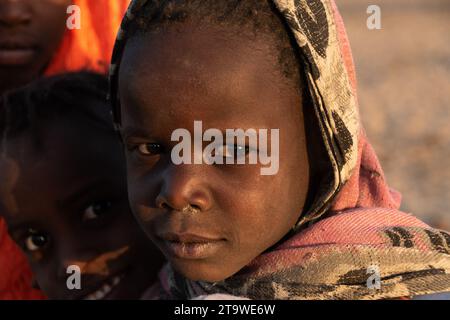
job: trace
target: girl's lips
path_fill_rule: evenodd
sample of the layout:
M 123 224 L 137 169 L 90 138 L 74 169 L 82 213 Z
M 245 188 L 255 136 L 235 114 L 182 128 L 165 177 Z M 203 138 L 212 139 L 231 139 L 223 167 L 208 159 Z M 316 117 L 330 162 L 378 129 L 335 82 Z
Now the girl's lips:
M 214 240 L 202 242 L 190 242 L 170 241 L 164 240 L 163 242 L 165 247 L 171 256 L 183 259 L 204 259 L 208 257 L 212 256 L 218 253 L 218 252 L 224 244 L 225 240 Z
M 0 47 L 0 65 L 17 66 L 26 65 L 32 62 L 36 54 L 36 49 L 32 48 L 16 48 Z
M 185 233 L 172 233 L 170 232 L 158 235 L 159 240 L 161 241 L 164 247 L 164 251 L 168 252 L 170 256 L 171 256 L 183 259 L 203 259 L 215 255 L 225 243 L 225 239 L 217 237 L 207 236 Z

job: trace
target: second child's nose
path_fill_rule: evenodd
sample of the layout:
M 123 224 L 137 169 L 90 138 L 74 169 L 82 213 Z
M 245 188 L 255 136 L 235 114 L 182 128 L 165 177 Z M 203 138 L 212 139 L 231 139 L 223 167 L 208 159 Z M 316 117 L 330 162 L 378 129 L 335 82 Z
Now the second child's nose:
M 164 172 L 163 181 L 160 191 L 156 199 L 156 207 L 177 211 L 184 212 L 188 209 L 191 211 L 206 211 L 210 209 L 213 201 L 212 196 L 205 179 L 205 173 L 201 171 L 202 165 L 186 165 L 172 165 Z
M 32 17 L 32 13 L 29 9 L 26 1 L 20 0 L 0 0 L 0 25 L 9 27 L 13 27 L 21 25 L 25 25 L 29 23 Z

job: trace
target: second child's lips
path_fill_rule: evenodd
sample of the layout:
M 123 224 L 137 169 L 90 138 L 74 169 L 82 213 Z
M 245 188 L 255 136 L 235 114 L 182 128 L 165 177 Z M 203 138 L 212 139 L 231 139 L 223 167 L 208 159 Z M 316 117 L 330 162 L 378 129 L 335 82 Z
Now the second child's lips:
M 101 287 L 96 290 L 92 291 L 91 293 L 84 297 L 84 300 L 101 300 L 107 298 L 120 283 L 123 277 L 124 276 L 116 276 L 111 279 L 112 280 L 106 281 L 105 281 Z
M 93 289 L 88 290 L 89 293 L 81 297 L 82 300 L 100 300 L 107 299 L 110 295 L 115 293 L 122 281 L 127 275 L 125 271 L 102 281 L 96 285 L 93 286 Z M 77 300 L 81 298 L 79 297 Z

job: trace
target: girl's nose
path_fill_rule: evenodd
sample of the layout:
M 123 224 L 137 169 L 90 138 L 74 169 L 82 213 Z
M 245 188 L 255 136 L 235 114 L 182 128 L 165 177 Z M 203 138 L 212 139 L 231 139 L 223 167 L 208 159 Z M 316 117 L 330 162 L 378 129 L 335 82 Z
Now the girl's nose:
M 202 170 L 203 165 L 197 165 L 193 164 L 189 165 L 184 164 L 182 165 L 172 165 L 164 172 L 163 181 L 160 191 L 156 199 L 156 206 L 159 208 L 182 212 L 197 212 L 195 211 L 203 212 L 208 210 L 211 208 L 213 200 L 209 189 L 206 183 L 205 174 Z
M 32 13 L 25 1 L 21 0 L 0 0 L 0 25 L 11 27 L 28 24 L 31 20 L 32 17 Z

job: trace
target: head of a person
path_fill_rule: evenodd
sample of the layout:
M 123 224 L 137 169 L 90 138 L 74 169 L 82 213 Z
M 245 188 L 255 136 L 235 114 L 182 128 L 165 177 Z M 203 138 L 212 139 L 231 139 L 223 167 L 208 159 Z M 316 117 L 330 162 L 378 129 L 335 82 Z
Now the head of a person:
M 0 0 L 0 92 L 24 85 L 40 75 L 48 64 L 59 45 L 66 29 L 67 9 L 71 4 L 73 0 Z
M 312 175 L 306 139 L 309 115 L 302 113 L 308 104 L 299 55 L 284 21 L 269 0 L 198 0 L 170 1 L 150 1 L 140 10 L 127 31 L 127 38 L 119 66 L 117 84 L 117 117 L 126 151 L 129 196 L 132 210 L 149 236 L 162 251 L 177 271 L 189 279 L 214 282 L 223 280 L 235 274 L 263 252 L 277 244 L 290 233 L 307 206 Z M 262 175 L 263 163 L 222 164 L 197 161 L 176 163 L 172 154 L 182 140 L 176 132 L 181 128 L 187 130 L 193 140 L 200 135 L 194 121 L 200 121 L 205 135 L 210 128 L 225 135 L 228 129 L 256 130 L 267 129 L 269 143 L 259 143 L 257 150 L 251 150 L 249 137 L 242 143 L 226 141 L 212 153 L 225 159 L 235 158 L 239 150 L 244 150 L 247 158 L 255 151 L 278 152 L 279 165 L 275 174 Z M 186 148 L 180 153 L 192 153 L 195 159 L 213 138 L 204 138 L 202 146 L 192 141 L 192 149 Z M 278 137 L 271 133 L 278 129 Z
M 0 212 L 7 223 L 11 236 L 27 256 L 37 283 L 42 290 L 51 299 L 137 299 L 154 281 L 163 262 L 163 257 L 140 229 L 129 209 L 125 171 L 125 160 L 120 141 L 113 127 L 109 108 L 106 102 L 107 81 L 105 76 L 84 72 L 42 79 L 23 88 L 5 95 L 1 102 L 0 111 L 1 152 L 0 161 Z

